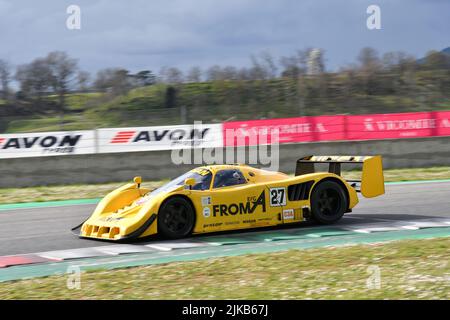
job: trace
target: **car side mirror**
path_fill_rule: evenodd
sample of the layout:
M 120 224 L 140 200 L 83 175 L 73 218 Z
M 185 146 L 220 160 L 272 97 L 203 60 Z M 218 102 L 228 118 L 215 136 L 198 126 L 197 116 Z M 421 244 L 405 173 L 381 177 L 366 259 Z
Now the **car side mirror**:
M 133 180 L 134 182 L 137 186 L 139 188 L 142 182 L 142 177 L 138 176 L 135 176 Z
M 187 178 L 184 182 L 185 186 L 188 186 L 190 190 L 191 189 L 193 188 L 193 187 L 196 183 L 196 179 L 194 178 Z

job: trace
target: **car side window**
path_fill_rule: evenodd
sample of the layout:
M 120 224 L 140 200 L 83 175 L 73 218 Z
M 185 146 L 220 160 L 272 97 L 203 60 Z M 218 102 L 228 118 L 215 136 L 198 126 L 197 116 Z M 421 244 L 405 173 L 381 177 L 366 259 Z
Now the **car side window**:
M 218 188 L 230 186 L 243 184 L 247 183 L 247 182 L 241 171 L 236 169 L 225 169 L 227 170 L 222 170 L 217 172 L 215 176 L 214 181 L 213 188 Z

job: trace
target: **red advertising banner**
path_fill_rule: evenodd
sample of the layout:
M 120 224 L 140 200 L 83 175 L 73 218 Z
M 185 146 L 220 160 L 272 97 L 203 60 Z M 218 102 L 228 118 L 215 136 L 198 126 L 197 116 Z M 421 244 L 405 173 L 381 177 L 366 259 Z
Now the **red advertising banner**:
M 227 122 L 223 124 L 224 146 L 241 145 L 251 145 L 271 143 L 271 132 L 278 131 L 279 139 L 279 143 L 308 142 L 316 141 L 339 140 L 344 140 L 344 116 L 320 116 L 316 117 L 303 117 L 293 118 L 271 119 L 233 122 Z
M 386 114 L 378 114 L 354 116 L 348 116 L 346 125 L 347 129 L 347 140 L 359 140 L 390 139 L 413 138 L 441 136 L 450 135 L 450 111 L 444 112 L 426 112 L 408 113 Z
M 278 143 L 290 143 L 347 140 L 369 140 L 414 138 L 440 136 L 450 136 L 450 111 L 432 112 L 356 115 L 349 116 L 345 115 L 287 118 L 228 122 L 223 124 L 224 146 L 232 146 L 266 144 L 271 144 L 271 133 L 278 132 Z

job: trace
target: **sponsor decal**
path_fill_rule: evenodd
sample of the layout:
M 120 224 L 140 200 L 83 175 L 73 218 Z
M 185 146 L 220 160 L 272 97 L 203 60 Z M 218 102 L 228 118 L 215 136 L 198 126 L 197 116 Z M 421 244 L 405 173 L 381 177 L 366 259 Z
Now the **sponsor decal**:
M 210 224 L 204 224 L 203 227 L 205 228 L 218 227 L 224 224 L 222 223 L 214 223 Z
M 135 133 L 137 131 L 119 131 L 113 138 L 110 143 L 128 143 Z
M 283 210 L 283 220 L 293 220 L 294 218 L 294 209 L 287 209 Z
M 285 206 L 286 204 L 286 188 L 284 187 L 280 187 L 276 188 L 270 188 L 270 206 L 272 207 Z
M 262 212 L 266 212 L 265 191 L 264 191 L 257 197 L 249 197 L 245 203 L 233 203 L 228 205 L 224 204 L 213 205 L 213 217 L 222 216 L 232 216 L 246 214 L 250 214 L 254 213 L 257 208 L 261 205 Z
M 62 136 L 50 135 L 45 136 L 23 137 L 14 137 L 10 138 L 6 141 L 2 147 L 3 150 L 12 148 L 15 149 L 29 149 L 35 147 L 40 147 L 44 149 L 44 150 L 52 148 L 54 149 L 59 148 L 66 148 L 68 147 L 73 149 L 76 146 L 82 135 L 66 135 Z
M 209 218 L 211 215 L 211 211 L 209 207 L 204 207 L 203 210 L 203 215 L 205 218 Z
M 202 140 L 210 129 L 211 128 L 206 128 L 202 130 L 196 129 L 189 129 L 191 130 L 183 129 L 150 130 L 136 131 L 137 130 L 129 131 L 120 131 L 111 139 L 110 143 L 114 144 L 121 143 L 130 143 L 147 142 L 169 140 L 175 143 L 184 140 L 189 142 L 197 140 Z
M 212 204 L 211 200 L 211 196 L 207 196 L 205 197 L 201 197 L 201 200 L 202 206 L 208 206 Z
M 107 217 L 103 218 L 98 219 L 101 221 L 110 222 L 119 221 L 123 219 L 125 217 Z
M 230 222 L 225 222 L 225 225 L 235 225 L 240 224 L 240 221 L 228 221 Z
M 210 128 L 205 129 L 201 131 L 197 129 L 187 130 L 181 129 L 169 130 L 157 131 L 159 130 L 143 131 L 119 131 L 113 138 L 110 143 L 133 143 L 158 141 L 168 140 L 174 143 L 179 142 L 182 140 L 189 142 L 193 141 L 197 139 L 203 139 Z

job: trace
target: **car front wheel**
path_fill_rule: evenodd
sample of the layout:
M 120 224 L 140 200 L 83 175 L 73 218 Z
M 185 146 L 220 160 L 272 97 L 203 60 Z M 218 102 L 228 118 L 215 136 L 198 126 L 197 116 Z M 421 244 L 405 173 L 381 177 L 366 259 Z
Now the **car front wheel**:
M 158 216 L 158 231 L 163 237 L 171 239 L 176 239 L 184 237 L 191 233 L 195 223 L 195 213 L 194 209 L 189 201 L 182 197 L 173 197 L 164 202 L 159 211 Z

